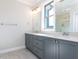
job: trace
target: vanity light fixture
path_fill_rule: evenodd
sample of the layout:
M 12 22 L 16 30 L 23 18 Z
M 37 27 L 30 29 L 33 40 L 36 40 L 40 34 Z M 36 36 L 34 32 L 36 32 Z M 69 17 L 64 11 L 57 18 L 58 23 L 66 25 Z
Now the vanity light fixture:
M 38 13 L 39 11 L 40 13 L 41 8 L 39 7 L 37 8 L 33 10 L 32 9 L 32 13 L 33 15 Z

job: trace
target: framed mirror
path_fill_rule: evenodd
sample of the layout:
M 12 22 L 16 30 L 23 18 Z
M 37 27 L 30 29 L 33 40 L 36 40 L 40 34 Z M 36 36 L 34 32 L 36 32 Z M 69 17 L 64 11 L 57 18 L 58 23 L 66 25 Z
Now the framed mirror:
M 45 5 L 44 8 L 44 29 L 51 29 L 56 32 L 78 32 L 78 5 L 77 0 L 72 0 L 74 1 L 70 0 L 59 0 L 57 1 L 52 1 Z

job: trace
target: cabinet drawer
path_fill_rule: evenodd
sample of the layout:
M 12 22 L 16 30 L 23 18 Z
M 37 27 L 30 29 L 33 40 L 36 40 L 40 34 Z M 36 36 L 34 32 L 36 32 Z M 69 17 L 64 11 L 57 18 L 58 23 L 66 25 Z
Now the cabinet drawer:
M 37 49 L 39 48 L 34 48 L 33 51 L 39 58 L 43 58 L 43 50 Z
M 35 39 L 34 38 L 34 43 L 32 44 L 40 49 L 43 49 L 43 41 L 42 41 Z

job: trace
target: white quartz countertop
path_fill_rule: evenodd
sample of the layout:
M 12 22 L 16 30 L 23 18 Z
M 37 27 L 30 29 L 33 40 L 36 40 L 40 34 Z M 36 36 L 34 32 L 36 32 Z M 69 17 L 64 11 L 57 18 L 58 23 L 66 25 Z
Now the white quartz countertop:
M 69 35 L 68 36 L 59 34 L 54 34 L 56 35 L 52 34 L 40 33 L 27 33 L 29 34 L 41 36 L 54 38 L 58 38 L 59 39 L 71 41 L 78 42 L 78 37 L 77 36 L 73 36 Z

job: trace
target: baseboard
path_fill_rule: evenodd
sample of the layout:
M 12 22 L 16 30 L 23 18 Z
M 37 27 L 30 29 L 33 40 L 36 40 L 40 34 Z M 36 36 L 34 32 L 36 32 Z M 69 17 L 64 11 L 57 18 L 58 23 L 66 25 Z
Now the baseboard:
M 23 49 L 26 47 L 24 46 L 18 46 L 20 47 L 16 47 L 3 50 L 0 51 L 0 54 L 2 54 L 14 51 L 18 50 Z

